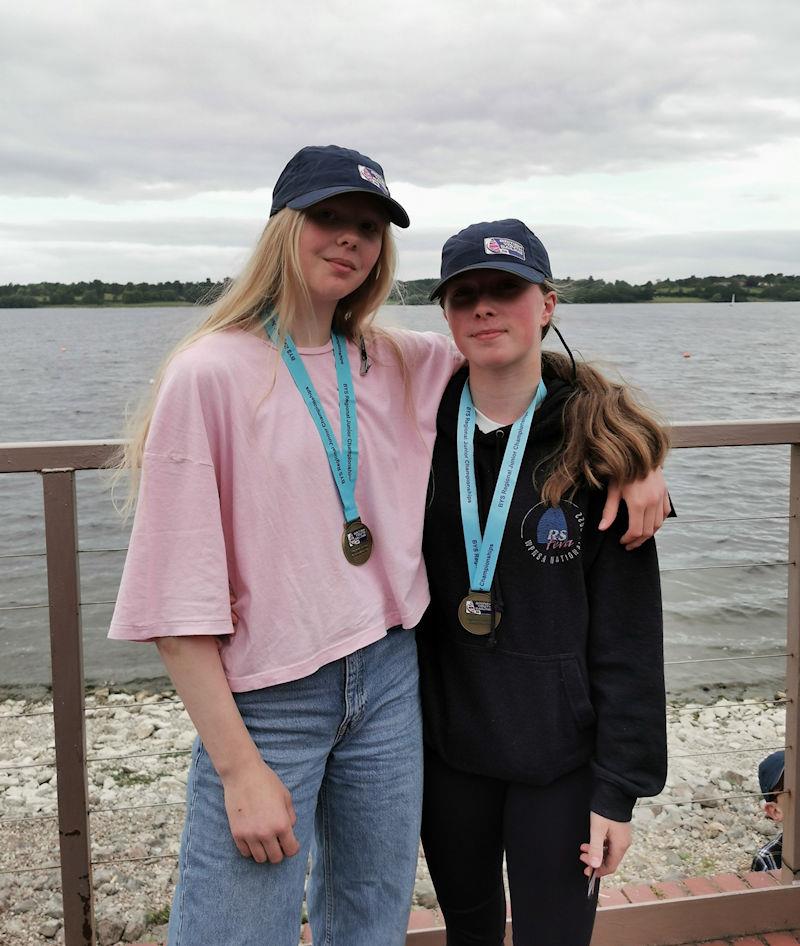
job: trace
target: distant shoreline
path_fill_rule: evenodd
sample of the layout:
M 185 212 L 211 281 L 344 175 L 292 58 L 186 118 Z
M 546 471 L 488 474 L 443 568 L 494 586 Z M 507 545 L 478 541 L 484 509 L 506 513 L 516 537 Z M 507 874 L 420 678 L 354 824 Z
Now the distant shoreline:
M 143 303 L 125 303 L 119 302 L 97 303 L 84 303 L 80 302 L 56 304 L 44 303 L 34 305 L 16 306 L 0 304 L 0 311 L 5 310 L 21 311 L 27 309 L 66 309 L 75 308 L 108 309 L 129 308 L 133 309 L 148 308 L 187 308 L 200 307 L 209 303 L 178 301 L 154 301 Z M 723 301 L 704 299 L 697 297 L 677 297 L 663 296 L 645 300 L 595 300 L 591 302 L 575 301 L 565 298 L 558 300 L 561 305 L 580 304 L 584 305 L 673 304 L 705 304 L 727 306 L 751 303 L 787 302 L 792 303 L 800 300 L 784 300 L 760 297 L 747 299 L 734 303 Z M 427 301 L 400 301 L 390 298 L 383 305 L 413 307 L 437 304 Z
M 556 279 L 555 285 L 562 302 L 579 304 L 672 303 L 722 303 L 764 301 L 800 302 L 800 276 L 770 273 L 765 275 L 707 276 L 692 276 L 680 279 L 649 280 L 642 284 L 631 284 L 624 280 L 608 281 L 592 277 Z M 0 308 L 83 307 L 140 307 L 200 305 L 212 304 L 230 285 L 230 279 L 215 281 L 208 278 L 201 281 L 163 281 L 158 283 L 106 282 L 98 279 L 67 284 L 56 282 L 0 285 Z M 396 281 L 386 303 L 392 305 L 430 305 L 429 294 L 439 281 L 434 278 Z

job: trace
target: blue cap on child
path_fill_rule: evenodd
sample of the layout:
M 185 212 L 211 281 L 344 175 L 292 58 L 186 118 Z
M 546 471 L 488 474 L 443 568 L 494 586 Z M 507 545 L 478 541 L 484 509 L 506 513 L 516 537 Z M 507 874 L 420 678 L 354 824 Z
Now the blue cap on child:
M 784 750 L 779 750 L 774 752 L 761 761 L 758 767 L 758 771 L 759 785 L 762 793 L 766 799 L 774 793 L 775 789 L 784 773 L 785 767 L 785 755 Z

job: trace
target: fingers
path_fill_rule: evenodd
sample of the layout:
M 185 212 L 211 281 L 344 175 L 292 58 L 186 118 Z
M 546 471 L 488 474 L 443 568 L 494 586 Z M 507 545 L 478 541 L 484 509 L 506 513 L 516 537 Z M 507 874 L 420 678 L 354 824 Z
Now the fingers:
M 277 840 L 283 853 L 289 858 L 295 855 L 300 851 L 300 846 L 291 827 L 277 835 Z
M 230 591 L 231 616 L 232 624 L 235 626 L 238 622 L 239 618 L 237 613 L 234 609 L 235 601 L 235 597 L 234 593 Z
M 606 530 L 614 521 L 618 513 L 621 495 L 621 491 L 616 481 L 612 481 L 608 486 L 606 502 L 604 506 L 601 520 L 599 524 L 598 529 L 602 531 Z
M 642 512 L 641 525 L 641 532 L 639 536 L 625 546 L 626 550 L 630 551 L 640 546 L 654 535 L 656 530 L 655 521 L 656 511 L 654 507 L 647 506 Z
M 590 822 L 590 837 L 588 845 L 585 843 L 581 845 L 581 851 L 580 860 L 587 865 L 583 873 L 587 876 L 591 874 L 592 869 L 598 870 L 603 863 L 606 837 L 606 831 L 604 826 L 600 823 L 596 823 L 593 817 Z
M 620 538 L 620 544 L 623 544 L 628 549 L 637 547 L 644 540 L 643 535 L 645 506 L 628 505 L 628 528 L 624 535 Z
M 630 845 L 630 831 L 626 827 L 620 831 L 610 831 L 608 837 L 607 848 L 604 860 L 602 865 L 598 872 L 598 876 L 605 876 L 615 873 Z

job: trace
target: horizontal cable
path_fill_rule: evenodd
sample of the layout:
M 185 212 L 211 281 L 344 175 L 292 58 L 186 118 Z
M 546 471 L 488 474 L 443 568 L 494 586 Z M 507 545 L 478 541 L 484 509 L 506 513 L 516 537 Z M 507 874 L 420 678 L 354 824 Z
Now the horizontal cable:
M 47 553 L 44 550 L 39 552 L 33 552 L 9 554 L 0 555 L 0 560 L 4 560 L 39 557 L 45 557 Z
M 45 609 L 51 605 L 48 601 L 44 603 L 29 604 L 18 606 L 0 606 L 0 612 L 9 612 L 22 610 Z M 102 605 L 112 605 L 116 603 L 116 598 L 111 600 L 91 601 L 82 601 L 78 604 L 82 607 Z
M 91 808 L 87 810 L 90 815 L 112 813 L 126 811 L 170 807 L 183 807 L 186 803 L 182 801 L 180 802 L 162 802 L 150 804 L 112 807 L 106 808 Z M 25 816 L 0 819 L 0 824 L 10 824 L 28 822 L 46 821 L 49 820 L 54 821 L 58 819 L 58 814 L 45 815 Z
M 724 657 L 708 658 L 696 658 L 681 660 L 664 661 L 664 666 L 670 666 L 684 664 L 696 664 L 708 662 L 725 661 L 753 660 L 762 659 L 769 659 L 793 656 L 788 653 L 780 653 L 776 654 L 762 654 Z
M 139 862 L 149 862 L 167 859 L 175 859 L 179 858 L 179 853 L 167 854 L 139 857 L 117 858 L 99 861 L 92 861 L 93 867 L 124 863 Z
M 700 705 L 692 707 L 686 707 L 672 711 L 673 715 L 688 715 L 708 711 L 720 708 L 732 710 L 757 706 L 771 706 L 784 705 L 792 702 L 787 699 L 777 699 L 775 700 L 769 700 L 738 702 L 734 702 L 722 704 L 714 704 Z
M 117 709 L 149 709 L 169 705 L 182 705 L 182 700 L 178 699 L 172 700 L 160 700 L 156 702 L 146 703 L 139 703 L 132 701 L 95 706 L 86 706 L 84 710 L 85 714 L 93 714 L 97 712 L 113 711 Z M 9 719 L 24 718 L 40 716 L 54 716 L 54 710 L 36 710 L 36 711 L 13 714 L 0 714 L 0 719 Z
M 762 797 L 761 792 L 746 792 L 748 793 L 727 794 L 698 799 L 694 799 L 681 801 L 660 801 L 654 800 L 637 803 L 636 808 L 664 807 L 671 806 L 679 806 L 695 804 L 712 801 L 718 802 L 725 801 L 732 799 L 745 798 Z
M 756 562 L 729 563 L 702 565 L 663 567 L 659 569 L 661 573 L 718 569 L 737 568 L 760 567 L 784 566 L 796 563 L 789 561 L 754 561 Z
M 768 746 L 764 746 L 760 743 L 750 747 L 738 749 L 727 748 L 723 750 L 705 751 L 696 753 L 678 754 L 668 754 L 668 761 L 679 759 L 695 758 L 725 754 L 741 754 L 749 752 L 762 751 L 771 751 L 779 749 L 785 749 L 786 745 Z
M 788 515 L 775 515 L 773 516 L 732 517 L 708 518 L 695 518 L 695 519 L 679 517 L 669 521 L 669 525 L 671 529 L 676 528 L 683 524 L 700 524 L 722 522 L 737 522 L 787 520 L 793 518 Z
M 127 551 L 129 547 L 112 548 L 81 548 L 77 550 L 79 554 L 91 554 L 115 552 Z
M 0 819 L 0 824 L 8 824 L 45 821 L 54 821 L 58 819 L 58 814 L 53 814 L 51 815 L 45 815 L 25 816 L 9 818 L 4 818 Z
M 37 604 L 30 604 L 18 606 L 0 606 L 0 612 L 9 612 L 22 610 L 41 609 L 45 609 L 49 607 L 49 603 L 39 603 Z
M 191 754 L 191 749 L 184 750 L 170 750 L 162 752 L 150 753 L 137 753 L 122 755 L 117 755 L 105 757 L 101 756 L 87 756 L 85 761 L 88 763 L 103 762 L 112 762 L 133 759 L 140 759 L 164 757 L 168 756 L 175 757 Z M 53 767 L 57 764 L 55 759 L 50 760 L 37 763 L 31 763 L 19 765 L 0 765 L 0 771 L 10 771 L 35 768 Z
M 183 750 L 170 750 L 162 752 L 148 753 L 139 754 L 135 753 L 125 755 L 104 757 L 100 756 L 88 756 L 86 762 L 105 762 L 120 761 L 132 759 L 139 759 L 165 757 L 169 756 L 176 757 L 191 754 L 191 749 Z
M 30 873 L 47 871 L 52 870 L 59 870 L 62 866 L 59 864 L 52 864 L 38 867 L 28 868 L 17 868 L 0 870 L 0 876 L 13 875 L 25 873 Z

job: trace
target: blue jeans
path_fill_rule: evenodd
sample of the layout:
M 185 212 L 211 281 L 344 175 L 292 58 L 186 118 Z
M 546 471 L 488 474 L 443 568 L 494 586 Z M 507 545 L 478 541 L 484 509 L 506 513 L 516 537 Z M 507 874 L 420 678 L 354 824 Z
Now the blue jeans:
M 200 740 L 195 743 L 187 789 L 187 810 L 180 855 L 180 874 L 170 918 L 168 946 L 297 946 L 308 856 L 313 862 L 306 897 L 315 946 L 398 946 L 404 944 L 418 857 L 422 779 L 422 747 L 415 632 L 392 628 L 383 639 L 296 681 L 234 695 L 243 719 L 263 758 L 290 790 L 298 820 L 294 828 L 301 850 L 278 864 L 260 864 L 240 854 L 230 833 L 221 783 Z

